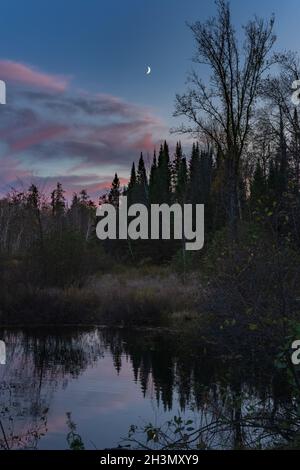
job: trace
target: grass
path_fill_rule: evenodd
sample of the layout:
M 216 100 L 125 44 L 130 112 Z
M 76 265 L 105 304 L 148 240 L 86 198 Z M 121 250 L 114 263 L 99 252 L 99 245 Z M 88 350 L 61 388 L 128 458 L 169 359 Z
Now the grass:
M 196 318 L 200 303 L 201 292 L 199 277 L 195 274 L 190 274 L 184 283 L 179 275 L 169 272 L 167 268 L 144 267 L 116 271 L 112 274 L 100 274 L 88 279 L 83 288 L 71 287 L 64 289 L 15 289 L 12 293 L 6 292 L 5 299 L 1 299 L 0 318 L 1 324 L 96 324 L 120 326 L 165 326 L 175 323 L 189 321 Z

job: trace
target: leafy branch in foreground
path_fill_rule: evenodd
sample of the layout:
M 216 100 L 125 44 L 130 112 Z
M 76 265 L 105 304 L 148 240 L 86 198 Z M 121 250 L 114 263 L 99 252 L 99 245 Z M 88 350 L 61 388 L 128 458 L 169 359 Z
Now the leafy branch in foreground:
M 76 425 L 72 420 L 70 411 L 66 413 L 67 417 L 67 424 L 69 431 L 67 435 L 67 440 L 70 450 L 85 450 L 85 447 L 81 437 L 77 432 L 76 434 Z

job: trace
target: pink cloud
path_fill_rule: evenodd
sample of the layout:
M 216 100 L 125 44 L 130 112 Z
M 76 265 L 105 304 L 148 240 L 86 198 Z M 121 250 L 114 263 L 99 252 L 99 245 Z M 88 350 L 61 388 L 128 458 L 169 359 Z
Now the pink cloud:
M 114 176 L 112 174 L 111 179 L 106 180 L 99 183 L 89 184 L 85 185 L 85 186 L 90 194 L 92 196 L 101 194 L 109 189 L 111 185 Z M 124 186 L 128 184 L 128 178 L 120 177 L 119 178 L 121 187 L 122 186 Z M 82 189 L 81 187 L 84 185 L 81 185 L 80 189 Z
M 26 179 L 30 177 L 30 172 L 27 170 L 21 167 L 20 162 L 18 159 L 10 157 L 2 157 L 1 160 L 1 176 L 0 183 L 4 185 L 12 181 Z
M 47 127 L 38 129 L 32 133 L 28 135 L 24 136 L 16 141 L 10 144 L 10 149 L 9 154 L 14 153 L 25 150 L 44 141 L 55 138 L 64 133 L 68 130 L 68 126 L 57 125 L 53 125 Z
M 146 132 L 142 138 L 135 142 L 135 148 L 138 149 L 150 151 L 155 147 L 155 143 L 156 143 L 153 138 L 153 134 L 149 132 Z
M 38 185 L 47 186 L 47 190 L 60 181 L 66 190 L 67 197 L 85 187 L 91 196 L 96 198 L 110 187 L 115 171 L 121 177 L 121 185 L 128 184 L 125 176 L 129 174 L 132 161 L 138 158 L 141 151 L 150 153 L 166 133 L 165 123 L 149 108 L 126 101 L 119 97 L 103 93 L 96 94 L 71 90 L 64 91 L 68 87 L 69 79 L 63 76 L 51 75 L 23 63 L 7 60 L 0 60 L 0 79 L 12 80 L 10 104 L 2 110 L 0 125 L 0 161 L 2 169 L 0 177 L 0 194 L 6 191 L 10 186 L 27 185 L 34 180 Z M 60 175 L 60 162 L 63 158 L 63 163 Z M 49 167 L 49 177 L 39 175 L 46 175 Z M 3 173 L 3 161 L 6 165 Z
M 67 87 L 69 82 L 69 78 L 62 76 L 52 75 L 41 72 L 33 68 L 28 65 L 13 61 L 7 60 L 0 60 L 0 76 L 2 80 L 11 80 L 11 81 L 33 86 L 40 88 L 44 88 L 49 89 L 55 91 L 64 91 Z

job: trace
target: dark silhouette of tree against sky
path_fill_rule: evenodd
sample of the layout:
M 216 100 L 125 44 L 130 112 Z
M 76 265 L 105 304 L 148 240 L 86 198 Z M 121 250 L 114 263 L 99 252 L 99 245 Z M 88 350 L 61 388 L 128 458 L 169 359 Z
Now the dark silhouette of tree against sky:
M 239 47 L 232 22 L 229 4 L 223 0 L 216 1 L 218 9 L 218 14 L 204 23 L 198 21 L 190 25 L 196 44 L 196 53 L 194 57 L 194 62 L 199 65 L 208 65 L 211 71 L 209 83 L 205 84 L 196 71 L 192 72 L 188 79 L 189 87 L 186 93 L 176 95 L 175 116 L 187 118 L 188 123 L 180 126 L 176 131 L 193 135 L 202 135 L 215 146 L 221 158 L 224 172 L 225 200 L 228 221 L 234 236 L 239 218 L 239 204 L 238 195 L 240 162 L 247 143 L 255 102 L 259 92 L 259 87 L 265 73 L 274 61 L 271 57 L 270 53 L 275 40 L 273 32 L 274 18 L 272 17 L 267 21 L 257 18 L 250 20 L 244 28 L 245 37 L 243 48 Z

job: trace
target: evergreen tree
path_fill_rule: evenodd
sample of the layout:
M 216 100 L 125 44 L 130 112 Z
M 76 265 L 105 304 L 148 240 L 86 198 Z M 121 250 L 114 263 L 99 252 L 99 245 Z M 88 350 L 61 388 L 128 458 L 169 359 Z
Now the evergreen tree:
M 202 151 L 200 155 L 200 200 L 202 204 L 207 204 L 209 200 L 211 187 L 212 169 L 212 153 L 209 149 L 206 151 Z
M 88 205 L 90 200 L 86 190 L 84 189 L 80 191 L 79 196 L 79 202 L 83 205 Z
M 135 164 L 133 161 L 132 165 L 130 179 L 128 184 L 127 189 L 125 192 L 125 194 L 128 198 L 128 205 L 130 205 L 134 203 L 136 199 L 137 181 L 135 166 Z
M 135 163 L 133 161 L 132 166 L 131 173 L 129 182 L 128 187 L 128 189 L 129 191 L 133 189 L 135 186 L 137 182 L 135 167 Z
M 174 189 L 175 195 L 175 199 L 176 197 L 176 190 L 178 182 L 178 179 L 181 167 L 181 164 L 183 156 L 181 144 L 181 142 L 177 142 L 176 145 L 175 153 L 173 162 L 172 167 L 172 185 Z
M 154 203 L 158 202 L 157 178 L 157 165 L 156 152 L 154 151 L 153 159 L 150 171 L 149 184 L 149 195 L 150 203 Z
M 56 187 L 57 188 L 52 191 L 51 196 L 51 203 L 52 211 L 53 215 L 59 216 L 63 214 L 65 210 L 66 203 L 64 195 L 65 192 L 62 187 L 61 183 L 58 182 Z
M 186 201 L 187 186 L 188 180 L 188 175 L 186 158 L 182 157 L 178 171 L 177 181 L 176 188 L 176 200 L 182 204 L 184 204 Z
M 148 200 L 148 181 L 144 162 L 143 155 L 142 153 L 141 153 L 138 165 L 137 176 L 136 175 L 137 187 L 137 196 L 138 202 L 145 204 L 147 204 Z
M 193 143 L 192 151 L 190 160 L 189 165 L 189 176 L 188 189 L 188 193 L 189 203 L 196 204 L 201 202 L 201 190 L 200 192 L 201 184 L 201 168 L 200 155 L 198 143 L 197 144 Z
M 119 207 L 120 189 L 120 181 L 118 176 L 116 172 L 115 175 L 111 185 L 111 188 L 108 195 L 108 202 L 113 205 L 117 208 Z
M 79 198 L 77 193 L 75 193 L 77 192 L 73 193 L 72 202 L 71 200 L 71 205 L 70 209 L 72 210 L 74 208 L 78 206 L 79 202 Z
M 171 170 L 169 154 L 169 149 L 166 140 L 163 145 L 161 145 L 159 153 L 157 169 L 157 187 L 159 198 L 161 203 L 169 203 L 171 199 Z
M 41 196 L 38 187 L 33 184 L 29 187 L 26 200 L 27 204 L 27 206 L 32 213 L 33 217 L 33 221 L 37 224 L 39 235 L 40 244 L 42 249 L 44 244 L 43 239 L 44 239 L 42 223 L 41 216 Z
M 32 184 L 29 188 L 28 190 L 27 197 L 27 205 L 32 208 L 34 209 L 38 209 L 40 206 L 41 199 L 39 191 L 36 185 Z

